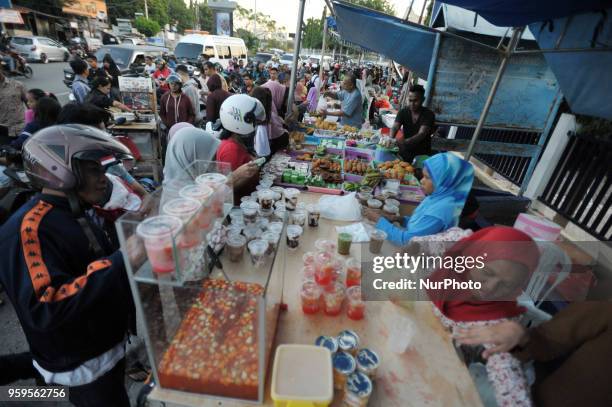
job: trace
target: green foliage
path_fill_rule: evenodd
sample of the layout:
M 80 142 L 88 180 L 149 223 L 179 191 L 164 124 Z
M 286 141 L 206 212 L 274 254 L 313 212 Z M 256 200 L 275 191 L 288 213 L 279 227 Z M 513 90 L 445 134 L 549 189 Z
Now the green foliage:
M 185 29 L 193 27 L 194 16 L 194 12 L 190 11 L 183 0 L 167 0 L 168 4 L 168 16 L 170 24 L 177 24 L 177 30 L 181 33 L 183 33 Z
M 29 8 L 37 11 L 56 15 L 61 13 L 64 6 L 68 6 L 74 4 L 75 0 L 13 0 L 12 3 L 13 6 L 20 6 Z
M 373 10 L 381 11 L 391 15 L 395 15 L 395 11 L 393 5 L 387 0 L 348 0 L 348 2 L 361 6 L 369 8 Z
M 199 10 L 198 17 L 201 30 L 204 30 L 213 33 L 213 17 L 212 10 L 208 6 L 207 2 L 198 4 Z
M 305 48 L 317 49 L 322 47 L 323 31 L 323 24 L 321 19 L 313 18 L 309 18 L 306 22 L 303 32 L 303 36 L 302 47 Z
M 247 30 L 241 28 L 236 30 L 236 35 L 240 38 L 244 40 L 245 44 L 251 54 L 256 53 L 259 47 L 259 41 L 254 34 Z
M 143 17 L 139 17 L 134 20 L 134 27 L 141 33 L 147 37 L 152 37 L 156 35 L 161 29 L 159 24 L 155 21 Z

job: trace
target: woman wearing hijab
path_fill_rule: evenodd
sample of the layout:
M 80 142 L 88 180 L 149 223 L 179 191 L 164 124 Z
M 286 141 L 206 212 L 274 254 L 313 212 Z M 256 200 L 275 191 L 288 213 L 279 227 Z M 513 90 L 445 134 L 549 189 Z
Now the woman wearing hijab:
M 427 196 L 419 205 L 411 216 L 397 219 L 402 222 L 404 228 L 396 227 L 377 211 L 371 210 L 365 210 L 365 216 L 371 221 L 377 222 L 376 228 L 385 231 L 388 236 L 388 240 L 397 245 L 402 246 L 407 244 L 412 237 L 430 235 L 442 232 L 458 224 L 459 218 L 473 182 L 474 172 L 472 165 L 468 162 L 450 153 L 441 153 L 431 157 L 424 162 L 423 177 L 421 181 L 422 190 Z
M 110 54 L 106 53 L 103 58 L 103 66 L 105 71 L 109 77 L 111 81 L 112 87 L 118 89 L 119 87 L 118 81 L 118 77 L 121 76 L 121 72 Z
M 164 177 L 163 185 L 165 192 L 163 198 L 177 196 L 180 188 L 194 181 L 192 173 L 187 170 L 198 160 L 206 161 L 210 161 L 214 160 L 221 142 L 209 133 L 201 129 L 192 126 L 182 128 L 176 132 L 169 142 L 167 147 L 163 172 Z M 260 171 L 256 164 L 249 162 L 237 168 L 233 168 L 232 177 L 233 186 L 235 190 L 241 188 L 247 183 Z
M 503 323 L 509 320 L 517 320 L 527 310 L 517 304 L 516 300 L 526 286 L 538 265 L 540 253 L 537 245 L 528 235 L 514 228 L 503 226 L 495 226 L 483 229 L 455 244 L 446 254 L 444 258 L 463 259 L 480 259 L 480 264 L 461 272 L 457 268 L 447 267 L 434 272 L 428 280 L 430 284 L 428 294 L 434 306 L 434 310 L 445 327 L 451 330 Z M 529 388 L 521 362 L 508 352 L 501 352 L 493 355 L 486 360 L 487 375 L 494 389 L 497 406 L 532 406 Z M 475 359 L 481 362 L 480 349 L 462 348 L 464 355 L 468 356 L 476 352 Z M 456 288 L 455 283 L 472 284 L 472 288 L 464 289 Z M 444 288 L 443 282 L 453 281 L 451 288 Z M 484 343 L 484 348 L 491 348 L 495 345 Z M 431 286 L 437 282 L 440 286 Z
M 170 129 L 168 133 L 168 140 L 170 140 L 180 129 L 188 127 L 192 128 L 194 127 L 192 123 L 186 122 L 181 122 L 174 124 Z
M 220 118 L 219 114 L 222 103 L 232 94 L 222 88 L 222 77 L 218 74 L 214 74 L 207 80 L 207 86 L 210 93 L 208 95 L 206 105 L 206 122 L 214 122 Z

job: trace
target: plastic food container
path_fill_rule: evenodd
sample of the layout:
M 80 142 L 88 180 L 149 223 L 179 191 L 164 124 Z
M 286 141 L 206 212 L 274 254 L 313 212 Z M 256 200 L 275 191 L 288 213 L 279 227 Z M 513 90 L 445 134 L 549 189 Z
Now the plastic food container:
M 383 202 L 377 199 L 369 199 L 367 202 L 367 206 L 371 209 L 379 209 L 383 206 Z
M 353 238 L 353 236 L 349 233 L 344 232 L 338 234 L 338 254 L 343 255 L 348 255 L 350 252 L 351 245 Z
M 297 225 L 288 225 L 286 232 L 286 240 L 289 250 L 296 250 L 299 245 L 299 240 L 303 232 L 302 227 Z
M 252 263 L 255 267 L 259 267 L 263 265 L 269 245 L 267 240 L 256 239 L 248 242 L 248 247 L 251 258 Z
M 367 375 L 359 371 L 357 371 L 347 377 L 344 391 L 343 405 L 350 407 L 366 407 L 367 405 L 373 389 L 373 385 L 371 380 Z
M 362 372 L 366 374 L 371 378 L 374 378 L 376 375 L 376 371 L 380 364 L 380 358 L 377 353 L 369 349 L 365 348 L 359 351 L 356 358 L 357 364 L 357 369 Z
M 175 271 L 175 262 L 173 254 L 173 244 L 172 240 L 182 226 L 182 221 L 177 217 L 165 215 L 151 217 L 146 219 L 138 225 L 136 231 L 138 236 L 143 239 L 146 252 L 152 268 L 154 272 L 162 274 Z
M 323 335 L 318 337 L 315 341 L 315 345 L 318 346 L 324 347 L 330 350 L 332 357 L 338 350 L 338 343 L 336 338 L 329 336 L 323 336 Z
M 202 240 L 200 229 L 199 219 L 196 215 L 200 212 L 201 207 L 201 203 L 193 199 L 183 198 L 176 198 L 167 202 L 162 209 L 164 214 L 179 218 L 185 226 L 182 234 L 179 240 L 179 246 L 186 248 L 198 245 Z
M 317 227 L 319 223 L 320 215 L 320 210 L 318 205 L 314 205 L 312 204 L 307 206 L 308 221 L 308 225 L 311 227 Z
M 340 332 L 337 338 L 340 350 L 351 354 L 356 355 L 359 348 L 359 341 L 360 343 L 359 337 L 355 331 L 349 330 L 345 330 Z
M 295 209 L 297 205 L 300 192 L 298 189 L 294 188 L 287 188 L 284 193 L 285 199 L 286 209 L 290 211 L 296 210 Z
M 297 209 L 291 213 L 291 221 L 290 223 L 301 226 L 302 228 L 304 227 L 306 223 L 307 215 L 306 211 L 301 209 Z
M 346 262 L 346 286 L 349 287 L 355 286 L 359 286 L 361 282 L 361 263 L 354 258 L 349 258 Z
M 242 260 L 243 255 L 244 251 L 247 241 L 245 237 L 241 235 L 237 234 L 233 234 L 228 237 L 227 246 L 229 258 L 231 262 L 238 262 Z
M 328 316 L 336 316 L 340 314 L 342 309 L 342 304 L 344 300 L 345 296 L 345 289 L 344 285 L 338 282 L 336 282 L 327 286 L 323 294 L 324 302 L 324 313 Z
M 399 207 L 391 204 L 388 204 L 388 203 L 383 206 L 383 212 L 387 215 L 391 216 L 395 216 L 399 214 Z
M 333 386 L 335 389 L 342 390 L 344 389 L 348 376 L 354 372 L 356 368 L 356 362 L 354 358 L 351 354 L 344 352 L 338 351 L 333 357 L 332 362 L 334 375 Z
M 255 223 L 257 219 L 258 210 L 260 205 L 252 201 L 248 201 L 241 203 L 240 208 L 242 209 L 243 217 L 245 223 Z
M 217 216 L 221 216 L 223 213 L 223 204 L 225 200 L 225 193 L 231 193 L 231 190 L 229 188 L 225 188 L 228 178 L 224 175 L 219 173 L 206 173 L 201 175 L 196 178 L 196 184 L 208 186 L 214 190 L 215 194 L 213 195 L 212 208 L 214 212 Z
M 258 191 L 258 200 L 261 207 L 261 212 L 267 214 L 271 214 L 273 210 L 274 199 L 275 193 L 270 189 L 262 189 Z
M 214 214 L 209 205 L 209 200 L 213 194 L 212 188 L 202 185 L 192 184 L 194 185 L 188 185 L 182 188 L 179 192 L 180 197 L 190 199 L 196 200 L 201 203 L 202 207 L 197 219 L 197 221 L 201 229 L 208 229 L 210 226 L 214 218 Z
M 308 345 L 279 345 L 276 351 L 272 373 L 271 396 L 275 407 L 326 407 L 333 401 L 334 389 L 332 367 L 332 359 L 330 351 L 323 347 Z
M 315 242 L 315 248 L 319 251 L 323 251 L 331 253 L 335 252 L 337 247 L 337 243 L 335 241 L 324 239 L 317 239 Z

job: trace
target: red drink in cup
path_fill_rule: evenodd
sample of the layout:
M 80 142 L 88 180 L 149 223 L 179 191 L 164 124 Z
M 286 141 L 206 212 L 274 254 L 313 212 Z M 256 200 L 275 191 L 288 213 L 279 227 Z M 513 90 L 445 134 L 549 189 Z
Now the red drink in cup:
M 201 204 L 196 200 L 184 198 L 176 198 L 167 202 L 162 209 L 164 214 L 177 217 L 181 220 L 184 226 L 183 232 L 179 239 L 179 246 L 185 248 L 196 246 L 201 243 L 202 238 L 197 216 L 201 208 Z
M 349 258 L 346 263 L 346 286 L 349 287 L 356 286 L 360 285 L 361 281 L 361 263 L 354 258 Z
M 347 303 L 348 301 L 347 316 L 351 319 L 356 320 L 360 320 L 364 318 L 365 310 L 365 303 L 362 298 L 360 286 L 354 286 L 346 289 Z
M 179 195 L 183 198 L 194 199 L 201 203 L 202 206 L 200 212 L 197 217 L 197 223 L 201 229 L 208 229 L 212 222 L 214 215 L 212 211 L 209 207 L 209 200 L 213 194 L 212 188 L 202 185 L 193 184 L 184 187 L 179 191 Z
M 305 281 L 302 285 L 300 292 L 301 301 L 302 309 L 305 314 L 317 314 L 320 308 L 321 289 L 315 282 L 309 281 Z
M 167 273 L 175 271 L 175 262 L 173 254 L 173 239 L 179 231 L 182 226 L 181 220 L 173 216 L 161 215 L 148 218 L 139 224 L 136 230 L 137 235 L 143 239 L 146 252 L 152 268 L 155 273 Z
M 196 178 L 196 184 L 208 186 L 213 189 L 214 193 L 211 206 L 215 216 L 223 216 L 223 205 L 229 188 L 226 188 L 227 178 L 225 175 L 218 173 L 207 173 L 201 175 Z
M 331 285 L 327 287 L 323 294 L 324 298 L 324 313 L 329 316 L 336 316 L 341 313 L 342 305 L 345 295 L 345 290 L 344 285 L 338 282 L 336 282 Z

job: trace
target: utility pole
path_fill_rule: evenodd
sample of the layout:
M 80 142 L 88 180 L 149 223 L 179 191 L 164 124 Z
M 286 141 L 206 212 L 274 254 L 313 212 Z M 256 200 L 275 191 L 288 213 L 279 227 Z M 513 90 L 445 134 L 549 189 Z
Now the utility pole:
M 327 20 L 326 12 L 327 8 L 325 7 L 324 6 L 323 16 L 324 22 L 323 37 L 322 41 L 321 58 L 319 70 L 319 77 L 322 78 L 323 76 L 323 65 L 326 46 L 326 40 L 328 27 Z
M 301 47 L 302 27 L 302 23 L 303 21 L 305 4 L 306 0 L 300 0 L 299 7 L 298 17 L 296 27 L 294 43 L 293 57 L 291 73 L 290 85 L 287 106 L 289 106 L 288 110 L 287 115 L 291 115 L 294 99 L 294 94 L 296 82 L 298 59 Z
M 422 21 L 424 16 L 425 8 L 426 8 L 427 0 L 424 0 L 421 12 L 419 16 L 418 24 L 421 24 Z M 424 24 L 424 21 L 423 22 Z
M 147 0 L 144 0 L 144 6 L 145 18 L 148 19 L 148 5 Z

